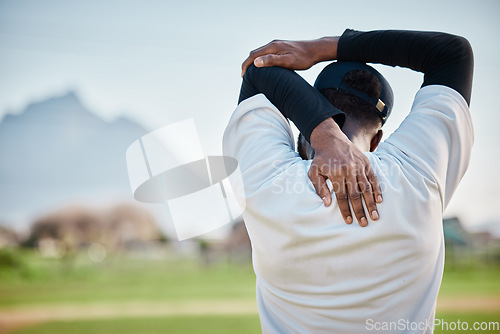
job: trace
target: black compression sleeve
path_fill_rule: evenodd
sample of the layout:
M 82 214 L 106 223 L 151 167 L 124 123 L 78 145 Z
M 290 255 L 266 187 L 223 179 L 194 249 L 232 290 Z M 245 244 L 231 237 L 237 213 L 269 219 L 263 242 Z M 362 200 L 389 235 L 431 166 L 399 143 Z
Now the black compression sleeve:
M 252 64 L 246 71 L 244 76 L 239 98 L 239 102 L 257 94 L 262 93 L 266 96 L 271 103 L 279 109 L 284 116 L 293 121 L 296 126 L 309 142 L 310 135 L 316 126 L 329 117 L 333 117 L 341 128 L 345 119 L 345 115 L 341 111 L 337 109 L 317 90 L 308 83 L 299 75 L 293 71 L 278 67 L 271 67 L 257 68 Z
M 427 32 L 392 30 L 381 31 L 361 32 L 348 29 L 344 32 L 339 41 L 338 48 L 338 60 L 345 60 L 366 62 L 405 67 L 424 73 L 424 81 L 422 87 L 434 84 L 445 85 L 459 92 L 469 104 L 470 102 L 473 72 L 473 54 L 470 44 L 465 38 L 444 33 L 436 32 Z

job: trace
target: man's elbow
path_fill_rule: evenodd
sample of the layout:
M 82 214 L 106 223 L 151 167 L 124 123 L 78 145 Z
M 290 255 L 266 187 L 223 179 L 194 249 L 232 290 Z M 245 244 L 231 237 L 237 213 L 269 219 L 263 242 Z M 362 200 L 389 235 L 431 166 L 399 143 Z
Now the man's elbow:
M 461 36 L 449 35 L 450 36 L 444 49 L 446 53 L 442 55 L 443 59 L 447 59 L 449 61 L 451 72 L 453 72 L 448 74 L 455 79 L 450 82 L 452 88 L 456 90 L 464 97 L 468 104 L 470 104 L 472 86 L 474 63 L 473 51 L 471 45 L 467 39 Z
M 453 41 L 454 49 L 459 50 L 459 55 L 462 60 L 468 63 L 468 64 L 472 69 L 474 59 L 473 55 L 473 51 L 471 45 L 467 39 L 461 36 L 454 36 Z

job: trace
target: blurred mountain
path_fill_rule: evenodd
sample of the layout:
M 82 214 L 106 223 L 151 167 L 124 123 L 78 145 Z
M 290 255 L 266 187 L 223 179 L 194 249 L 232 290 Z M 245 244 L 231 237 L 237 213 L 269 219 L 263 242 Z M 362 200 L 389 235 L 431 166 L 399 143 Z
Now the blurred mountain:
M 111 122 L 101 119 L 85 107 L 74 92 L 70 92 L 65 95 L 30 104 L 24 111 L 16 115 L 7 115 L 0 124 L 0 220 L 8 221 L 25 219 L 34 213 L 71 200 L 99 198 L 131 194 L 128 180 L 125 157 L 125 151 L 132 142 L 147 132 L 143 127 L 123 117 Z

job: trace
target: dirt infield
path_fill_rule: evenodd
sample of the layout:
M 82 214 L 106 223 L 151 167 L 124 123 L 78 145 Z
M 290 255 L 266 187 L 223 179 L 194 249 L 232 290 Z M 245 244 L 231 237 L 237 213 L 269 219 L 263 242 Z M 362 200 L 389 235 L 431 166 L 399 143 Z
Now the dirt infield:
M 4 333 L 17 328 L 50 321 L 73 320 L 131 317 L 155 317 L 185 315 L 220 315 L 243 314 L 257 314 L 257 303 L 253 301 L 234 301 L 225 300 L 223 301 L 197 301 L 169 303 L 140 302 L 106 303 L 79 304 L 73 305 L 69 304 L 53 306 L 40 306 L 26 307 L 8 310 L 0 310 L 0 333 Z
M 468 298 L 461 297 L 457 297 L 439 298 L 437 304 L 437 311 L 444 311 L 442 312 L 451 311 L 465 311 L 469 312 L 476 311 L 480 312 L 483 311 L 500 311 L 500 297 L 496 296 L 497 297 L 466 297 Z
M 127 317 L 155 317 L 185 315 L 216 315 L 257 314 L 257 306 L 255 302 L 250 300 L 230 300 L 208 301 L 195 301 L 170 303 L 142 302 L 71 304 L 52 306 L 41 306 L 25 307 L 7 310 L 0 310 L 0 334 L 22 327 L 52 321 L 95 319 Z M 470 297 L 466 298 L 440 298 L 437 305 L 438 312 L 467 311 L 490 311 L 500 310 L 500 298 L 496 297 L 486 298 L 479 298 Z

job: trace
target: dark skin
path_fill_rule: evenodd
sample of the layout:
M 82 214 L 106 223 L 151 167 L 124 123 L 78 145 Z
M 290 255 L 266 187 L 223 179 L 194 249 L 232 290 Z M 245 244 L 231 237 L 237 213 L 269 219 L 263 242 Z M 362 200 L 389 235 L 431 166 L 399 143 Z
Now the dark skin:
M 361 124 L 348 119 L 341 130 L 333 118 L 328 118 L 321 123 L 311 132 L 310 143 L 315 152 L 308 175 L 317 193 L 322 199 L 326 206 L 331 205 L 332 199 L 330 191 L 326 183 L 327 178 L 331 181 L 341 213 L 346 223 L 351 224 L 353 220 L 353 213 L 361 226 L 367 226 L 368 222 L 363 203 L 364 198 L 367 212 L 373 221 L 378 219 L 377 203 L 381 203 L 383 199 L 381 189 L 376 175 L 363 151 L 374 151 L 383 135 L 379 127 L 368 129 Z M 249 56 L 242 65 L 242 77 L 248 67 L 252 63 L 257 67 L 278 66 L 294 70 L 306 70 L 320 61 L 337 60 L 337 50 L 339 37 L 327 37 L 310 41 L 274 41 L 251 52 Z

